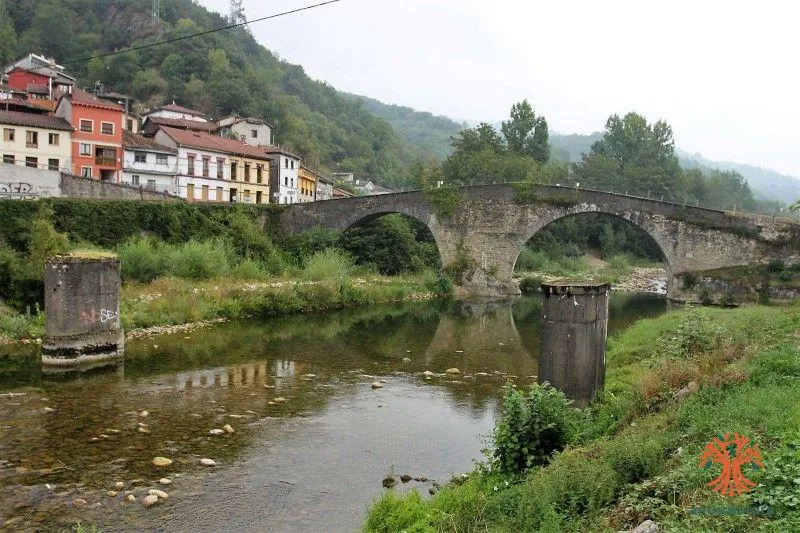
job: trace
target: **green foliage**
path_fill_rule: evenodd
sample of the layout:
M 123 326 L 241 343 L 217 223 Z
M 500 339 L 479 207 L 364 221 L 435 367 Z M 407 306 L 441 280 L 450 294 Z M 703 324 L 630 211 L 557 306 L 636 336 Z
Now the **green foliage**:
M 458 284 L 462 283 L 464 276 L 467 272 L 476 268 L 477 267 L 477 263 L 462 242 L 459 242 L 456 249 L 456 253 L 453 261 L 443 267 L 443 272 Z
M 308 280 L 317 281 L 329 279 L 343 279 L 348 276 L 353 266 L 352 257 L 341 251 L 333 248 L 329 248 L 321 252 L 317 252 L 308 259 L 303 270 L 303 277 Z
M 800 511 L 800 440 L 794 440 L 783 443 L 778 449 L 768 454 L 768 466 L 758 478 L 759 488 L 747 494 L 747 499 L 753 504 L 763 509 L 771 508 L 780 515 L 784 514 L 789 511 Z
M 451 279 L 444 275 L 438 274 L 433 271 L 427 271 L 425 278 L 425 285 L 431 292 L 435 294 L 437 298 L 445 299 L 450 298 L 453 294 L 453 283 Z
M 491 440 L 492 444 L 491 457 L 498 471 L 510 474 L 521 474 L 534 466 L 545 464 L 555 452 L 562 450 L 575 436 L 580 420 L 578 412 L 570 406 L 570 402 L 563 393 L 546 384 L 533 385 L 527 393 L 509 385 L 504 387 L 503 408 L 498 419 Z
M 69 249 L 69 244 L 66 236 L 57 232 L 51 222 L 51 212 L 43 203 L 31 225 L 27 253 L 27 263 L 28 277 L 32 279 L 43 280 L 45 262 L 56 255 L 65 252 Z
M 726 331 L 718 325 L 707 309 L 693 309 L 685 315 L 663 345 L 663 353 L 668 356 L 686 358 L 708 351 L 718 345 Z
M 530 157 L 541 164 L 547 163 L 550 155 L 549 137 L 547 123 L 544 117 L 537 117 L 530 103 L 526 99 L 521 102 L 514 104 L 511 109 L 510 120 L 502 122 L 501 129 L 509 151 L 516 154 Z
M 230 269 L 227 257 L 227 243 L 222 240 L 197 241 L 190 240 L 182 246 L 174 247 L 170 250 L 166 247 L 169 272 L 174 276 L 186 279 L 201 280 L 218 277 L 228 273 Z
M 542 282 L 543 282 L 542 278 L 537 276 L 527 276 L 521 279 L 519 286 L 520 290 L 523 294 L 536 293 L 540 292 Z
M 150 238 L 136 237 L 116 248 L 120 258 L 121 276 L 123 280 L 132 280 L 144 283 L 148 283 L 166 274 L 168 267 L 165 256 L 156 241 Z

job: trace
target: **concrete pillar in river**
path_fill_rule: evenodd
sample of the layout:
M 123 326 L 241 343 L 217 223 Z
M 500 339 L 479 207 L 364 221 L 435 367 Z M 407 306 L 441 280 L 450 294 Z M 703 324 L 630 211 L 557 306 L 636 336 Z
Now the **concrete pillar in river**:
M 122 360 L 124 352 L 124 334 L 120 326 L 119 309 L 120 277 L 120 261 L 115 256 L 92 256 L 70 255 L 57 256 L 45 264 L 45 329 L 42 347 L 42 367 L 48 370 L 59 369 L 68 370 L 118 364 Z
M 541 285 L 543 298 L 539 370 L 539 381 L 546 381 L 561 390 L 579 406 L 584 406 L 593 400 L 597 392 L 603 388 L 605 375 L 605 354 L 608 314 L 608 304 L 610 288 L 608 284 L 557 283 Z

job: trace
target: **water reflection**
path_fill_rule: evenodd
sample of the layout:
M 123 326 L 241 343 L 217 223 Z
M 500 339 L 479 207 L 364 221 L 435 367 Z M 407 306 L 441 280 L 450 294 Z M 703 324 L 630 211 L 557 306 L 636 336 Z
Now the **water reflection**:
M 515 303 L 492 301 L 394 306 L 326 314 L 224 324 L 217 327 L 127 343 L 124 371 L 87 373 L 68 381 L 41 374 L 36 358 L 0 354 L 0 492 L 0 520 L 14 520 L 6 529 L 53 532 L 79 520 L 97 524 L 106 531 L 167 529 L 207 531 L 231 530 L 357 530 L 366 503 L 381 492 L 380 481 L 390 469 L 446 480 L 449 474 L 469 470 L 495 420 L 501 385 L 509 380 L 524 385 L 537 379 L 539 299 L 525 297 Z M 165 473 L 174 479 L 170 500 L 143 513 L 140 504 L 131 505 L 105 494 L 115 480 L 142 480 L 132 489 L 141 496 Z M 613 295 L 609 327 L 612 332 L 635 318 L 664 312 L 662 297 L 631 298 Z M 158 454 L 176 460 L 167 471 L 156 471 L 149 461 Z M 208 430 L 231 424 L 237 433 L 220 437 L 211 436 Z M 222 466 L 215 470 L 202 469 L 197 462 L 200 457 L 212 457 Z M 384 388 L 372 391 L 370 383 L 383 378 Z M 86 499 L 88 506 L 74 507 L 75 498 Z M 447 368 L 458 368 L 460 373 L 445 374 Z

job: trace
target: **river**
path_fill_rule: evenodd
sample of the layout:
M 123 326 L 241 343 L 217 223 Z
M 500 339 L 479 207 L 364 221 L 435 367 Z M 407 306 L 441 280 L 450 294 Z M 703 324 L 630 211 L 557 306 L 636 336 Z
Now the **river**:
M 129 341 L 124 365 L 113 371 L 88 373 L 77 378 L 41 374 L 32 346 L 0 347 L 0 407 L 0 524 L 12 531 L 62 531 L 81 521 L 106 531 L 358 531 L 370 503 L 382 493 L 381 479 L 404 474 L 427 481 L 398 482 L 397 490 L 417 489 L 426 496 L 432 485 L 472 469 L 496 418 L 502 385 L 509 380 L 521 386 L 536 381 L 540 303 L 537 298 L 523 297 L 515 302 L 421 303 L 224 324 L 191 332 Z M 667 307 L 663 296 L 614 293 L 610 305 L 610 335 L 642 317 L 660 315 Z M 169 492 L 169 498 L 147 509 L 141 501 L 151 487 Z M 172 466 L 157 468 L 150 463 L 156 455 L 173 459 Z M 210 435 L 227 424 L 235 433 Z M 214 459 L 216 466 L 201 466 L 200 458 Z M 125 491 L 133 491 L 136 503 L 127 502 Z M 447 368 L 459 368 L 460 374 L 444 374 Z M 159 478 L 170 478 L 171 485 L 159 485 Z

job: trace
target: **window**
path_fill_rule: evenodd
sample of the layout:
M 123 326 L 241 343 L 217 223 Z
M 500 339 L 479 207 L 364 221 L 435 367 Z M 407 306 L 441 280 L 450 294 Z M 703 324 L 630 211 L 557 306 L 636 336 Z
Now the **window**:
M 195 156 L 193 155 L 188 155 L 187 157 L 188 163 L 187 174 L 193 176 L 195 173 Z M 193 191 L 193 186 L 192 189 Z
M 3 157 L 3 163 L 10 164 L 15 164 L 15 156 L 11 154 L 4 154 Z
M 262 202 L 262 192 L 260 191 L 256 191 L 256 202 L 257 204 L 261 204 Z
M 284 179 L 284 185 L 287 186 L 288 186 L 288 176 L 285 176 Z
M 291 160 L 291 168 L 294 169 L 294 160 Z
M 60 138 L 60 134 L 56 133 L 48 133 L 48 141 L 49 145 L 58 146 L 59 144 Z
M 81 132 L 92 133 L 93 131 L 93 120 L 81 119 L 79 124 L 79 128 Z
M 252 129 L 254 130 L 251 130 L 251 137 L 253 138 L 257 138 L 258 136 L 258 131 L 256 129 Z
M 59 161 L 60 160 L 52 158 L 48 159 L 48 170 L 52 170 L 57 171 L 59 168 Z
M 11 128 L 4 128 L 3 131 L 3 139 L 4 141 L 13 142 L 15 139 L 15 129 Z
M 168 156 L 163 154 L 157 154 L 156 157 L 156 164 L 159 165 L 168 165 Z
M 259 165 L 256 166 L 256 177 L 257 183 L 261 183 L 262 181 L 262 174 L 263 166 L 259 164 Z
M 244 167 L 244 180 L 247 182 L 251 181 L 250 180 L 250 164 L 245 162 Z
M 233 160 L 230 165 L 231 175 L 230 179 L 235 181 L 237 178 L 237 163 Z
M 113 123 L 105 122 L 101 122 L 101 134 L 106 135 L 113 135 L 114 133 L 114 125 Z
M 32 157 L 28 156 L 30 157 L 26 157 L 26 162 L 25 166 L 28 167 L 33 168 L 37 168 L 38 166 L 38 158 L 36 157 Z
M 134 162 L 137 163 L 146 163 L 146 153 L 142 152 L 135 152 L 134 155 Z
M 38 131 L 26 130 L 26 147 L 38 147 Z
M 133 120 L 129 118 L 130 119 L 126 119 L 126 129 L 129 131 L 133 131 Z
M 223 179 L 224 177 L 224 166 L 225 162 L 224 158 L 217 158 L 217 178 L 219 179 Z M 221 200 L 221 193 L 217 196 L 217 200 Z
M 285 168 L 289 168 L 289 160 L 287 157 L 285 160 Z
M 216 190 L 216 195 L 215 197 L 216 201 L 222 201 L 223 199 L 223 188 L 221 187 L 217 187 Z
M 147 188 L 150 189 L 155 190 L 156 188 L 156 180 L 154 179 L 148 179 L 147 184 Z
M 86 178 L 92 178 L 92 168 L 90 167 L 81 167 L 81 176 L 82 176 Z
M 140 184 L 140 176 L 138 175 L 132 175 L 131 178 L 131 184 L 135 186 L 139 186 Z
M 202 185 L 201 192 L 201 199 L 204 201 L 208 201 L 209 191 L 209 186 L 207 185 Z
M 202 176 L 205 177 L 209 177 L 210 158 L 206 156 L 205 155 L 202 159 Z
M 194 184 L 189 183 L 191 184 L 187 184 L 187 197 L 186 195 L 187 200 L 192 201 L 194 200 Z
M 83 156 L 91 156 L 91 145 L 87 143 L 80 143 L 80 155 Z

